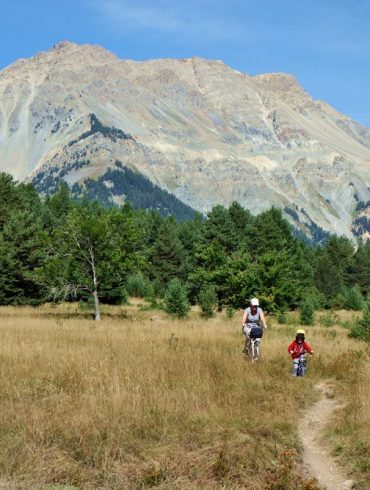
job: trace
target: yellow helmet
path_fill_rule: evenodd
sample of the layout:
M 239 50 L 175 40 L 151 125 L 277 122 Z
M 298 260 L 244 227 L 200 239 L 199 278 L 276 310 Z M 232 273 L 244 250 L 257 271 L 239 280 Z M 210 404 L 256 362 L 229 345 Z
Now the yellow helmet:
M 301 334 L 305 335 L 305 330 L 301 329 L 298 329 L 296 333 L 297 334 Z

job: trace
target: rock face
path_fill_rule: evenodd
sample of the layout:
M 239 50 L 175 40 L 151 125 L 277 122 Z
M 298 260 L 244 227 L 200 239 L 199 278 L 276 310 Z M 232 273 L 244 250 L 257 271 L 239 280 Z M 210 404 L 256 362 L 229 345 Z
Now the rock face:
M 324 102 L 313 100 L 289 74 L 268 74 L 251 77 L 230 68 L 221 62 L 195 58 L 178 60 L 168 59 L 139 62 L 121 60 L 101 47 L 64 42 L 27 60 L 19 60 L 0 72 L 0 170 L 13 174 L 17 179 L 33 181 L 40 191 L 47 192 L 62 178 L 77 190 L 94 179 L 99 181 L 111 201 L 119 203 L 125 199 L 125 193 L 116 188 L 114 174 L 128 168 L 146 177 L 154 184 L 171 193 L 184 203 L 202 212 L 207 212 L 216 204 L 228 205 L 234 200 L 256 213 L 274 205 L 284 209 L 289 219 L 303 232 L 314 236 L 318 229 L 347 235 L 368 233 L 367 224 L 357 227 L 355 220 L 366 214 L 370 203 L 370 130 L 336 111 Z

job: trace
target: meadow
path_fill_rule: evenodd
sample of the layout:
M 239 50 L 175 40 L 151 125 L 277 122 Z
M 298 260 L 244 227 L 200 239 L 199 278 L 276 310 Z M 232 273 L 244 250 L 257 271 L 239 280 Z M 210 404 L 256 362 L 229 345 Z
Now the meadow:
M 302 412 L 319 397 L 313 386 L 321 379 L 332 379 L 336 387 L 336 394 L 344 403 L 327 432 L 327 439 L 346 470 L 363 490 L 370 479 L 370 353 L 366 343 L 348 339 L 348 327 L 354 313 L 319 314 L 315 325 L 306 328 L 307 339 L 317 354 L 310 360 L 308 377 L 296 380 L 290 376 L 290 359 L 286 351 L 299 323 L 294 312 L 280 325 L 273 316 L 268 318 L 269 328 L 262 341 L 262 361 L 253 364 L 242 358 L 243 340 L 240 326 L 241 312 L 236 312 L 232 320 L 224 312 L 209 320 L 203 320 L 195 309 L 186 320 L 174 319 L 162 311 L 147 310 L 136 300 L 128 306 L 102 307 L 102 322 L 93 321 L 90 314 L 75 304 L 36 307 L 0 307 L 0 404 L 0 489 L 143 489 L 153 487 L 163 489 L 246 489 L 262 490 L 317 489 L 316 483 L 300 478 L 300 446 L 297 431 Z

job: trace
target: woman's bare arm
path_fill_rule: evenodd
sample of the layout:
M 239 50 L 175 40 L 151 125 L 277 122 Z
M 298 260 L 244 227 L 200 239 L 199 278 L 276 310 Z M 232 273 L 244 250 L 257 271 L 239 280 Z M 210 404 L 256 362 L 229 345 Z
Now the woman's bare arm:
M 242 325 L 243 325 L 245 324 L 247 319 L 247 314 L 245 310 L 242 318 Z
M 261 310 L 260 314 L 260 318 L 262 322 L 264 328 L 267 329 L 267 325 L 265 317 L 263 311 Z

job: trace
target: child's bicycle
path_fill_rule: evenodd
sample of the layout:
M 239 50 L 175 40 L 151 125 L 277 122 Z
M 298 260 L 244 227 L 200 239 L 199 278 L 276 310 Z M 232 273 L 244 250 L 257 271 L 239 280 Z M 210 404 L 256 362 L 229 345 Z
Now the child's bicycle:
M 298 363 L 296 375 L 298 377 L 304 377 L 307 371 L 307 360 L 304 352 L 299 356 Z

